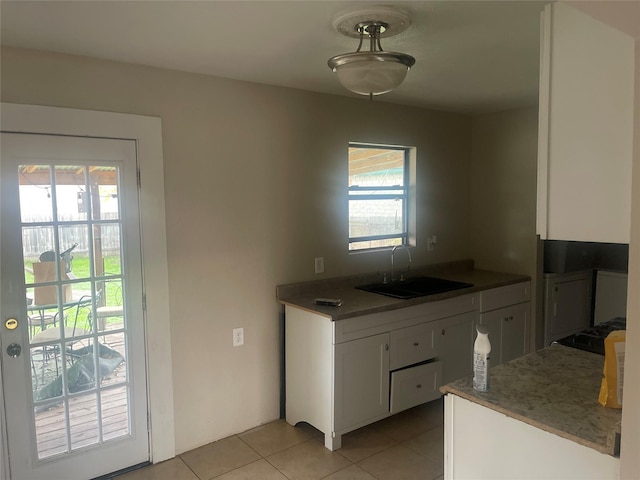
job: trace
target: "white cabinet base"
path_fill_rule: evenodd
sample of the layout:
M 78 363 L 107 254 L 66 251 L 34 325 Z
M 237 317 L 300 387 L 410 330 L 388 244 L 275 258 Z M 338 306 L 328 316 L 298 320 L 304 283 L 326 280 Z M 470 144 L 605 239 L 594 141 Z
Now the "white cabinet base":
M 452 394 L 446 394 L 445 399 L 445 480 L 464 479 L 485 480 L 550 479 L 602 480 L 619 478 L 619 459 L 605 454 L 545 431 Z
M 305 421 L 324 433 L 326 449 L 335 450 L 341 447 L 342 435 L 383 419 L 393 414 L 440 397 L 439 387 L 442 383 L 444 362 L 437 359 L 442 355 L 454 367 L 460 360 L 457 351 L 462 348 L 462 378 L 470 368 L 473 324 L 477 321 L 477 294 L 461 296 L 380 313 L 360 316 L 335 322 L 318 314 L 287 305 L 285 309 L 285 346 L 286 420 L 291 426 Z M 447 330 L 449 334 L 444 344 L 450 351 L 449 357 L 440 349 L 442 332 Z M 457 330 L 461 330 L 464 341 L 462 346 L 455 344 Z
M 285 346 L 286 420 L 291 426 L 305 421 L 324 433 L 326 449 L 333 450 L 340 449 L 343 435 L 394 414 L 441 397 L 439 386 L 471 374 L 474 328 L 479 320 L 478 302 L 480 294 L 476 293 L 338 321 L 334 321 L 316 313 L 287 305 L 285 309 Z M 501 332 L 501 350 L 514 357 L 524 353 L 527 318 L 516 313 L 521 309 L 529 313 L 529 281 L 481 292 L 485 308 L 513 305 L 509 313 L 510 320 Z

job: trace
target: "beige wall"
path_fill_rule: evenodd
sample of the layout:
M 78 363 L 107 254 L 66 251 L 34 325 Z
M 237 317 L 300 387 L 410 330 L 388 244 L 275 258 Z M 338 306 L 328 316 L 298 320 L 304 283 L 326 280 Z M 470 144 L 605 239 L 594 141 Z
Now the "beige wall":
M 472 126 L 471 201 L 471 255 L 475 259 L 477 268 L 530 275 L 533 279 L 532 284 L 532 306 L 536 305 L 537 246 L 536 235 L 537 126 L 538 120 L 537 106 L 496 113 L 474 116 Z M 530 345 L 534 348 L 536 335 L 543 327 L 535 320 L 531 325 Z M 536 318 L 535 311 L 532 307 L 532 318 Z
M 533 107 L 504 112 L 474 116 L 472 125 L 471 206 L 471 235 L 474 240 L 471 247 L 472 256 L 476 259 L 476 267 L 515 273 L 535 273 L 535 241 L 537 150 L 537 108 Z
M 279 414 L 279 306 L 274 299 L 276 284 L 388 269 L 388 254 L 347 255 L 346 153 L 348 141 L 374 142 L 417 146 L 418 158 L 418 244 L 414 257 L 417 265 L 470 257 L 469 208 L 471 118 L 465 116 L 390 105 L 381 102 L 317 94 L 146 67 L 26 50 L 3 48 L 1 62 L 1 101 L 159 116 L 162 120 L 165 180 L 177 453 L 278 418 Z M 245 327 L 245 346 L 237 348 L 231 346 L 233 327 Z M 326 273 L 321 277 L 313 274 L 313 257 L 324 256 Z M 427 234 L 438 234 L 437 250 L 427 253 L 424 239 Z
M 621 479 L 635 479 L 640 478 L 640 425 L 640 361 L 640 297 L 631 293 L 628 297 L 627 312 L 627 327 L 624 390 L 624 402 L 622 428 L 621 461 Z M 628 292 L 640 292 L 640 38 L 637 38 L 635 44 L 635 110 L 634 115 L 633 180 L 631 219 L 631 239 L 629 256 Z

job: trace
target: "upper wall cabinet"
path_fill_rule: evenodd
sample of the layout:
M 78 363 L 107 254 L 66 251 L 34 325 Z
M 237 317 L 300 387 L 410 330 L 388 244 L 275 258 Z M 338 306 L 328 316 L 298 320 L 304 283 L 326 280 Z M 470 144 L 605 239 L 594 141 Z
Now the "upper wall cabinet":
M 542 239 L 571 240 L 618 243 L 628 243 L 630 238 L 631 174 L 633 138 L 634 42 L 633 38 L 563 3 L 547 5 L 542 15 L 539 122 L 537 232 Z

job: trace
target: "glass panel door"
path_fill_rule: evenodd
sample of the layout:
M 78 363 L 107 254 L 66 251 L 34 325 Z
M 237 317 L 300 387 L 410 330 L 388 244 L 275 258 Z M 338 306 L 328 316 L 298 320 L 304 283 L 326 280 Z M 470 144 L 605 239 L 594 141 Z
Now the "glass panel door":
M 135 155 L 135 143 L 131 141 L 11 134 L 3 134 L 2 159 L 2 318 L 16 318 L 18 329 L 2 329 L 3 342 L 22 346 L 23 356 L 3 355 L 3 374 L 9 432 L 8 436 L 12 474 L 15 479 L 53 478 L 64 473 L 69 478 L 89 478 L 148 460 L 148 438 L 146 430 L 146 385 L 144 363 L 141 269 Z M 15 448 L 20 444 L 31 448 Z

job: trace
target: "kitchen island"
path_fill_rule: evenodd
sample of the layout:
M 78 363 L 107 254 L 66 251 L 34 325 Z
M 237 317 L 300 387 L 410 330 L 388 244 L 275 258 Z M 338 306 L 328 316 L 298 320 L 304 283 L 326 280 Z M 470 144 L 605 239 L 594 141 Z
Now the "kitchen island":
M 619 474 L 619 450 L 621 411 L 602 407 L 598 402 L 604 357 L 599 355 L 559 345 L 552 346 L 491 369 L 489 392 L 478 392 L 473 389 L 471 377 L 466 377 L 440 388 L 445 396 L 445 478 L 497 479 L 536 478 L 617 479 Z

